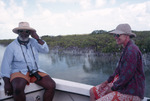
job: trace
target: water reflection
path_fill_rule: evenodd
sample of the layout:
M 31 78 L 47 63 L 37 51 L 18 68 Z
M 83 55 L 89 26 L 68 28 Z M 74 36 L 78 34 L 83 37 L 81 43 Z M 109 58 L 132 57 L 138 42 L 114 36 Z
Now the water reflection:
M 114 71 L 116 67 L 118 61 L 120 57 L 120 54 L 100 54 L 97 56 L 93 55 L 95 54 L 90 54 L 86 53 L 81 55 L 70 54 L 66 54 L 60 53 L 62 54 L 55 53 L 51 53 L 47 55 L 40 55 L 40 63 L 42 68 L 49 73 L 52 77 L 74 81 L 92 85 L 96 85 L 99 84 L 107 79 Z M 149 91 L 150 85 L 147 84 L 150 84 L 150 75 L 149 77 L 150 72 L 149 67 L 150 67 L 149 63 L 150 55 L 146 55 L 145 57 L 144 55 L 144 60 L 147 64 L 144 63 L 146 79 L 146 89 L 145 96 L 150 97 Z
M 84 71 L 89 73 L 95 71 L 100 71 L 106 74 L 112 74 L 115 68 L 113 67 L 116 67 L 116 64 L 119 58 L 119 56 L 117 55 L 106 54 L 102 54 L 98 56 L 92 55 L 93 56 L 88 56 L 84 65 L 83 64 L 83 69 L 86 70 Z

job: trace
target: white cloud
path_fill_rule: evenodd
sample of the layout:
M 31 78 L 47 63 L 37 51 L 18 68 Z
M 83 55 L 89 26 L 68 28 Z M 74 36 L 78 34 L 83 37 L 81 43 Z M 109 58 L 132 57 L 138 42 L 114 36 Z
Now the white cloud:
M 117 7 L 113 8 L 93 9 L 95 8 L 89 9 L 86 8 L 91 7 L 91 3 L 92 4 L 90 0 L 87 0 L 87 2 L 80 0 L 80 4 L 82 4 L 82 7 L 86 9 L 87 10 L 82 10 L 74 12 L 72 11 L 71 10 L 59 13 L 52 12 L 49 8 L 45 8 L 41 3 L 37 4 L 36 5 L 37 9 L 36 10 L 32 15 L 28 16 L 25 15 L 26 9 L 24 9 L 24 6 L 17 6 L 15 2 L 11 2 L 7 8 L 5 4 L 5 3 L 1 1 L 0 2 L 0 17 L 1 15 L 0 24 L 0 29 L 1 27 L 0 34 L 0 38 L 15 38 L 17 35 L 11 32 L 14 27 L 17 27 L 19 22 L 22 21 L 27 21 L 29 22 L 31 27 L 35 28 L 40 36 L 47 35 L 55 35 L 76 34 L 80 34 L 89 33 L 97 29 L 111 30 L 115 28 L 118 24 L 123 23 L 129 23 L 134 30 L 149 30 L 150 28 L 150 19 L 149 21 L 150 15 L 150 10 L 149 6 L 150 2 L 145 2 L 137 4 L 131 4 L 127 3 Z M 26 5 L 26 2 L 21 4 Z M 86 5 L 85 8 L 83 5 Z M 73 3 L 74 0 L 72 0 Z
M 3 9 L 5 6 L 4 2 L 0 1 L 0 9 Z
M 17 21 L 24 17 L 24 10 L 20 7 L 16 6 L 16 3 L 12 0 L 11 0 L 8 5 L 5 4 L 4 2 L 0 1 L 0 13 L 1 11 L 0 16 L 1 16 L 0 23 L 0 29 L 1 27 L 0 34 L 1 38 L 13 38 L 17 35 L 14 34 L 10 34 L 12 33 L 12 29 L 16 22 L 19 22 Z M 7 7 L 5 6 L 9 6 Z
M 80 0 L 80 4 L 83 9 L 87 9 L 91 8 L 92 4 L 91 6 L 91 0 Z
M 28 5 L 26 0 L 22 0 L 23 7 L 26 7 L 24 6 Z
M 110 0 L 110 4 L 115 4 L 116 2 L 116 0 Z
M 76 3 L 80 5 L 82 7 L 80 8 L 87 9 L 91 8 L 91 0 L 40 0 L 40 2 L 46 2 L 44 3 L 52 2 L 56 2 L 54 3 L 58 2 L 63 3 L 68 3 L 75 4 Z
M 60 2 L 69 3 L 73 3 L 81 1 L 82 0 L 59 0 Z
M 47 3 L 48 2 L 56 2 L 58 0 L 39 0 L 39 2 Z
M 150 1 L 146 3 L 146 12 L 150 14 Z
M 69 3 L 73 3 L 81 1 L 79 0 L 39 0 L 39 2 L 46 2 L 44 3 L 53 2 L 58 2 Z
M 101 7 L 105 5 L 107 1 L 108 0 L 96 0 L 96 2 L 95 6 L 97 7 Z

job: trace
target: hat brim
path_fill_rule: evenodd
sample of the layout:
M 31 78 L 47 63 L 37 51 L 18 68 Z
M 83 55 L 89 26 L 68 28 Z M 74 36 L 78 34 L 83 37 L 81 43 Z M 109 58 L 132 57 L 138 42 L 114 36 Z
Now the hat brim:
M 115 34 L 126 34 L 122 31 L 118 30 L 114 30 L 108 33 Z M 131 32 L 126 35 L 129 35 L 131 37 L 136 37 L 136 34 Z
M 117 30 L 114 30 L 109 33 L 116 34 L 123 34 L 125 32 Z
M 36 30 L 30 27 L 18 27 L 16 28 L 15 28 L 12 30 L 14 33 L 19 34 L 18 31 L 19 30 L 25 30 L 36 31 Z

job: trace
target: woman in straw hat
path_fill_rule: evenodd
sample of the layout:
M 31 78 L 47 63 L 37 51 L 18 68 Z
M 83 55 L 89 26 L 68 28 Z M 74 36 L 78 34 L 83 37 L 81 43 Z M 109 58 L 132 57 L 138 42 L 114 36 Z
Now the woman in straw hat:
M 1 66 L 1 73 L 5 84 L 4 89 L 5 87 L 5 94 L 8 95 L 13 95 L 15 101 L 26 101 L 26 99 L 24 91 L 26 85 L 29 85 L 29 83 L 33 83 L 33 82 L 45 88 L 45 92 L 43 96 L 43 100 L 46 101 L 52 101 L 54 95 L 55 87 L 55 83 L 49 75 L 40 69 L 37 67 L 39 67 L 38 62 L 38 52 L 44 53 L 48 53 L 49 51 L 49 49 L 45 41 L 41 40 L 37 34 L 35 29 L 34 29 L 30 27 L 28 22 L 20 22 L 18 27 L 14 28 L 12 31 L 18 35 L 17 39 L 10 43 L 7 47 L 4 54 L 3 60 Z M 30 34 L 32 38 L 29 38 Z
M 90 97 L 91 101 L 132 101 L 140 101 L 144 98 L 145 80 L 145 76 L 143 71 L 142 56 L 142 55 L 138 47 L 132 42 L 130 38 L 134 37 L 137 35 L 131 32 L 131 27 L 128 25 L 130 24 L 119 24 L 114 31 L 110 32 L 111 33 L 113 34 L 118 45 L 122 45 L 124 49 L 123 50 L 122 54 L 117 67 L 115 71 L 112 76 L 109 77 L 108 80 L 99 85 L 94 87 L 90 89 Z

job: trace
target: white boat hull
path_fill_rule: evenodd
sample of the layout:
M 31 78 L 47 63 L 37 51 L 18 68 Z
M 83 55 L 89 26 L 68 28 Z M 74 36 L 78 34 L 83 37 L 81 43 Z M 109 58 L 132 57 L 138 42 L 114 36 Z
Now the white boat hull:
M 83 84 L 75 82 L 53 78 L 56 83 L 56 90 L 55 95 L 53 101 L 90 101 L 89 92 L 89 91 L 92 86 L 90 85 Z M 28 87 L 27 85 L 25 89 L 26 97 L 26 101 L 43 101 L 43 97 L 44 89 L 41 87 L 33 83 L 31 83 Z M 0 87 L 0 101 L 14 101 L 12 96 L 6 96 L 4 93 L 4 83 L 2 79 L 0 79 L 1 84 Z M 148 98 L 146 96 L 143 100 L 143 101 L 147 101 Z

